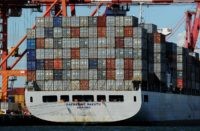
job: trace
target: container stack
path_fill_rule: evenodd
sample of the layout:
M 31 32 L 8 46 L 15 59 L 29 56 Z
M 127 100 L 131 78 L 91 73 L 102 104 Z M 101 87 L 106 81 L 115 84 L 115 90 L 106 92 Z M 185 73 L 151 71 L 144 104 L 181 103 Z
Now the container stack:
M 165 86 L 166 82 L 166 47 L 165 36 L 159 33 L 154 33 L 154 58 L 153 56 L 154 60 L 154 72 L 156 79 L 160 82 L 156 82 L 157 86 L 160 87 Z
M 137 37 L 133 34 L 134 28 L 138 26 L 138 19 L 131 16 L 119 16 L 115 17 L 111 16 L 105 17 L 92 17 L 82 16 L 80 17 L 48 17 L 44 18 L 40 17 L 36 18 L 36 30 L 28 29 L 27 49 L 28 47 L 27 64 L 28 75 L 27 78 L 28 82 L 35 82 L 36 86 L 40 90 L 49 90 L 47 91 L 56 90 L 132 90 L 132 83 L 134 71 L 133 68 L 133 46 L 134 48 L 133 39 Z M 137 42 L 138 47 L 142 47 L 140 42 L 142 37 L 138 37 Z M 142 60 L 137 60 L 136 64 L 143 66 Z M 140 50 L 138 56 L 142 59 L 143 54 Z M 138 73 L 137 74 L 142 74 L 140 69 Z M 142 31 L 139 35 L 143 36 Z M 142 43 L 146 46 L 146 43 Z

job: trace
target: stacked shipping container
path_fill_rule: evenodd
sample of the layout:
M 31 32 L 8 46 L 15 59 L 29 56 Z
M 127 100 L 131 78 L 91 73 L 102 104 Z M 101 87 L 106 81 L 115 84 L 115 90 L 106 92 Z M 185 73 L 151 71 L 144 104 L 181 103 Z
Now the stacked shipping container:
M 175 87 L 180 90 L 188 88 L 198 88 L 199 82 L 199 62 L 197 61 L 198 57 L 195 53 L 189 53 L 186 49 L 179 47 L 172 43 L 165 42 L 165 36 L 157 32 L 157 28 L 156 25 L 150 24 L 143 24 L 138 27 L 137 18 L 130 16 L 122 16 L 92 17 L 83 16 L 79 17 L 48 17 L 44 18 L 40 17 L 36 18 L 36 29 L 28 29 L 27 50 L 28 48 L 27 61 L 27 68 L 28 72 L 27 79 L 28 82 L 34 82 L 36 87 L 41 90 L 133 90 L 132 80 L 141 81 L 149 84 L 144 86 L 142 90 L 150 90 L 163 91 L 168 88 Z

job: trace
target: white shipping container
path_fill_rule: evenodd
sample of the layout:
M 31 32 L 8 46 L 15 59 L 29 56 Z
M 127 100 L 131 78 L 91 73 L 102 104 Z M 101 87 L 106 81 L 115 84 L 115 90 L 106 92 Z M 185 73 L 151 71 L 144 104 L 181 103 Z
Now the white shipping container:
M 44 74 L 45 76 L 44 72 L 45 74 L 44 70 L 36 70 L 36 80 L 44 80 Z
M 80 19 L 80 26 L 83 27 L 87 27 L 88 25 L 88 17 L 86 16 L 80 16 L 79 21 Z
M 71 70 L 71 79 L 74 80 L 79 80 L 80 78 L 80 74 L 79 70 Z
M 64 50 L 60 49 L 54 49 L 54 59 L 59 59 L 63 58 L 62 51 Z
M 88 69 L 88 59 L 80 59 L 80 69 Z
M 133 17 L 131 16 L 124 16 L 124 26 L 133 26 Z
M 108 39 L 110 37 L 115 37 L 115 27 L 110 27 L 109 25 L 107 28 L 107 35 Z
M 115 17 L 113 16 L 107 16 L 106 19 L 106 25 L 110 27 L 111 26 L 115 26 Z
M 109 58 L 115 58 L 115 48 L 107 48 L 107 53 L 106 51 L 107 55 L 106 57 Z
M 45 89 L 45 81 L 41 80 L 43 81 L 36 81 L 36 83 L 38 87 L 41 91 L 44 91 Z
M 71 79 L 71 70 L 63 70 L 63 77 L 62 75 L 63 80 L 67 80 L 66 79 L 68 80 Z
M 124 49 L 122 48 L 116 48 L 115 52 L 116 50 L 116 58 L 124 58 Z
M 125 80 L 124 83 L 124 89 L 127 91 L 132 91 L 133 89 L 133 85 L 132 80 Z
M 133 46 L 133 41 L 132 37 L 124 37 L 124 47 L 128 47 L 132 48 Z
M 77 79 L 77 81 L 71 81 L 71 86 L 72 90 L 80 90 L 80 83 Z
M 106 80 L 98 80 L 98 90 L 100 90 L 104 91 L 108 88 L 106 87 L 107 83 Z
M 98 59 L 98 69 L 106 69 L 106 59 Z
M 116 59 L 115 61 L 116 65 L 115 63 L 116 66 L 116 69 L 124 69 L 124 59 Z
M 72 59 L 71 62 L 71 69 L 79 69 L 80 65 L 79 67 L 80 60 L 78 59 Z
M 115 19 L 116 26 L 124 26 L 124 17 L 122 16 L 116 16 Z
M 62 52 L 62 58 L 65 59 L 67 58 L 71 58 L 71 54 L 70 49 L 63 49 Z
M 35 30 L 36 29 L 29 29 L 31 28 L 27 29 L 27 38 L 35 38 L 36 35 L 34 34 L 36 33 Z M 0 31 L 1 31 L 1 30 L 0 29 Z
M 80 70 L 80 80 L 88 80 L 88 70 Z
M 116 37 L 124 37 L 124 27 L 116 27 L 115 29 L 115 33 Z
M 89 48 L 97 48 L 97 42 L 98 44 L 97 38 L 89 38 Z
M 114 48 L 115 46 L 115 38 L 114 37 L 110 37 L 108 38 L 107 39 L 107 47 L 110 48 L 110 47 Z
M 89 48 L 89 58 L 98 58 L 97 55 L 97 48 Z
M 53 48 L 53 38 L 45 38 L 45 46 L 46 50 L 48 48 Z
M 125 87 L 124 86 L 124 80 L 116 80 L 116 91 L 124 91 Z
M 98 47 L 101 47 L 106 48 L 107 47 L 106 38 L 98 38 Z
M 45 70 L 45 80 L 53 80 L 53 70 Z
M 54 50 L 52 49 L 45 49 L 45 59 L 53 59 L 54 54 Z
M 70 20 L 70 17 L 62 17 L 62 27 L 70 27 L 71 26 L 70 22 L 71 24 Z
M 147 61 L 145 60 L 138 59 L 134 59 L 133 65 L 133 69 L 136 70 L 140 70 L 147 69 Z
M 147 80 L 147 70 L 134 70 L 133 72 L 133 76 L 134 80 L 140 81 L 145 80 Z
M 115 91 L 116 85 L 116 84 L 115 80 L 107 80 L 107 90 Z
M 124 58 L 133 58 L 133 49 L 131 48 L 124 48 Z
M 45 21 L 45 27 L 53 27 L 53 17 L 44 17 Z
M 106 58 L 107 55 L 106 50 L 108 49 L 104 48 L 98 48 L 98 58 Z
M 36 59 L 44 59 L 45 57 L 45 53 L 44 49 L 36 49 Z
M 79 48 L 79 38 L 71 38 L 70 44 L 71 42 L 71 48 Z
M 88 49 L 88 48 L 80 48 L 80 58 L 88 58 L 88 52 L 89 54 Z
M 60 27 L 54 27 L 54 38 L 62 38 L 62 34 L 63 36 L 62 32 L 62 28 Z
M 44 28 L 43 27 L 40 27 L 36 28 L 36 38 L 44 38 Z
M 88 38 L 80 38 L 79 40 L 80 48 L 88 48 L 89 46 L 89 42 Z
M 35 24 L 37 28 L 40 27 L 44 27 L 45 23 L 45 21 L 44 17 L 36 17 L 36 22 L 35 20 L 36 24 Z
M 89 79 L 92 80 L 97 80 L 97 69 L 89 69 Z
M 62 91 L 63 89 L 63 84 L 62 86 L 63 82 L 60 80 L 54 80 L 54 91 Z
M 69 28 L 62 28 L 62 36 L 65 38 L 70 38 L 71 36 L 71 29 Z
M 71 27 L 79 27 L 79 17 L 72 16 L 74 17 L 69 17 L 71 18 L 70 23 L 71 23 Z
M 69 38 L 63 38 L 62 41 L 63 46 L 61 47 L 66 48 L 71 48 L 71 39 Z
M 116 70 L 116 78 L 117 80 L 121 80 L 124 79 L 124 70 Z
M 97 80 L 89 80 L 89 90 L 97 90 L 98 89 L 98 85 Z
M 62 81 L 63 83 L 63 89 L 64 91 L 68 91 L 72 90 L 71 85 L 71 81 L 69 80 L 64 80 Z
M 80 30 L 80 37 L 88 37 L 89 33 L 89 31 L 87 27 L 81 27 Z
M 97 27 L 89 27 L 89 37 L 91 37 L 96 38 L 97 36 Z

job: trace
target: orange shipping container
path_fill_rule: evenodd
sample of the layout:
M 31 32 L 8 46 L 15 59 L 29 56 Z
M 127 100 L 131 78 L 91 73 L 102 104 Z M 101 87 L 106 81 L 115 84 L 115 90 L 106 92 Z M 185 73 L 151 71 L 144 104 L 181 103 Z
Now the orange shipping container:
M 35 71 L 27 71 L 27 81 L 35 81 L 36 79 L 36 75 Z
M 80 59 L 80 49 L 78 48 L 71 48 L 71 58 L 74 59 Z
M 177 79 L 177 86 L 181 91 L 183 87 L 183 79 Z
M 133 70 L 124 70 L 124 80 L 132 80 L 133 78 Z
M 133 35 L 133 27 L 124 27 L 124 36 L 127 37 L 132 37 Z
M 106 68 L 109 69 L 115 69 L 116 65 L 115 67 L 115 59 L 113 58 L 109 58 L 107 59 L 106 60 Z
M 124 69 L 128 69 L 133 70 L 133 59 L 126 58 L 128 59 L 124 59 Z
M 45 41 L 44 38 L 37 38 L 36 41 L 36 48 L 39 49 L 44 49 L 45 45 L 45 43 L 44 45 Z
M 165 36 L 163 34 L 159 33 L 154 33 L 154 43 L 158 44 L 166 42 L 165 41 Z
M 106 27 L 98 27 L 97 29 L 98 37 L 106 37 Z
M 89 81 L 87 80 L 80 80 L 80 90 L 89 90 Z
M 97 26 L 100 27 L 105 27 L 106 25 L 106 17 L 104 16 L 98 16 L 97 19 Z
M 114 70 L 110 70 L 110 69 L 106 71 L 106 74 L 107 80 L 115 80 L 115 75 L 116 71 Z
M 62 69 L 62 59 L 54 59 L 54 69 Z
M 71 27 L 71 37 L 75 38 L 79 38 L 80 36 L 80 28 L 78 27 Z
M 24 103 L 25 101 L 25 96 L 23 95 L 14 95 L 15 103 Z

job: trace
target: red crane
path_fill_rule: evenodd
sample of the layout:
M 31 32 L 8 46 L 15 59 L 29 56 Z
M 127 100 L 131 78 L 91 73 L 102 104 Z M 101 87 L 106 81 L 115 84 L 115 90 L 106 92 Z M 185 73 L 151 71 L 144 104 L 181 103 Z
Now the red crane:
M 15 62 L 10 66 L 7 65 L 7 62 L 8 58 L 14 54 L 18 54 L 16 52 L 22 43 L 27 37 L 27 35 L 26 35 L 17 43 L 15 47 L 11 49 L 11 52 L 8 52 L 7 41 L 7 21 L 9 16 L 20 16 L 21 14 L 22 8 L 38 8 L 41 6 L 46 6 L 46 11 L 43 16 L 43 17 L 48 16 L 50 16 L 50 11 L 54 7 L 54 11 L 56 16 L 60 15 L 65 16 L 67 16 L 67 6 L 70 6 L 71 12 L 71 16 L 72 16 L 76 15 L 75 6 L 77 4 L 86 5 L 90 4 L 97 5 L 97 7 L 91 14 L 92 17 L 102 5 L 109 5 L 108 9 L 110 5 L 129 4 L 137 4 L 141 2 L 145 4 L 165 4 L 182 3 L 200 3 L 200 0 L 1 0 L 0 7 L 0 26 L 1 24 L 2 28 L 0 31 L 0 49 L 2 50 L 1 61 L 0 65 L 1 67 L 0 75 L 2 75 L 2 96 L 1 100 L 4 101 L 8 100 L 7 99 L 8 79 L 9 76 L 26 76 L 26 70 L 13 70 L 13 69 L 18 62 L 19 62 L 26 52 L 26 50 L 21 54 L 16 56 L 18 57 L 17 58 Z M 188 22 L 187 34 L 189 34 L 187 38 L 187 44 L 186 42 L 187 47 L 193 50 L 196 44 L 197 39 L 198 35 L 199 21 L 199 12 L 200 8 L 199 4 L 198 4 L 197 8 L 197 12 L 195 13 L 196 17 L 195 21 L 194 22 L 194 26 L 191 27 L 191 14 L 194 14 L 192 13 L 188 13 L 188 19 L 187 24 Z M 35 26 L 31 27 L 35 29 Z M 193 33 L 188 33 L 188 32 L 192 32 Z

